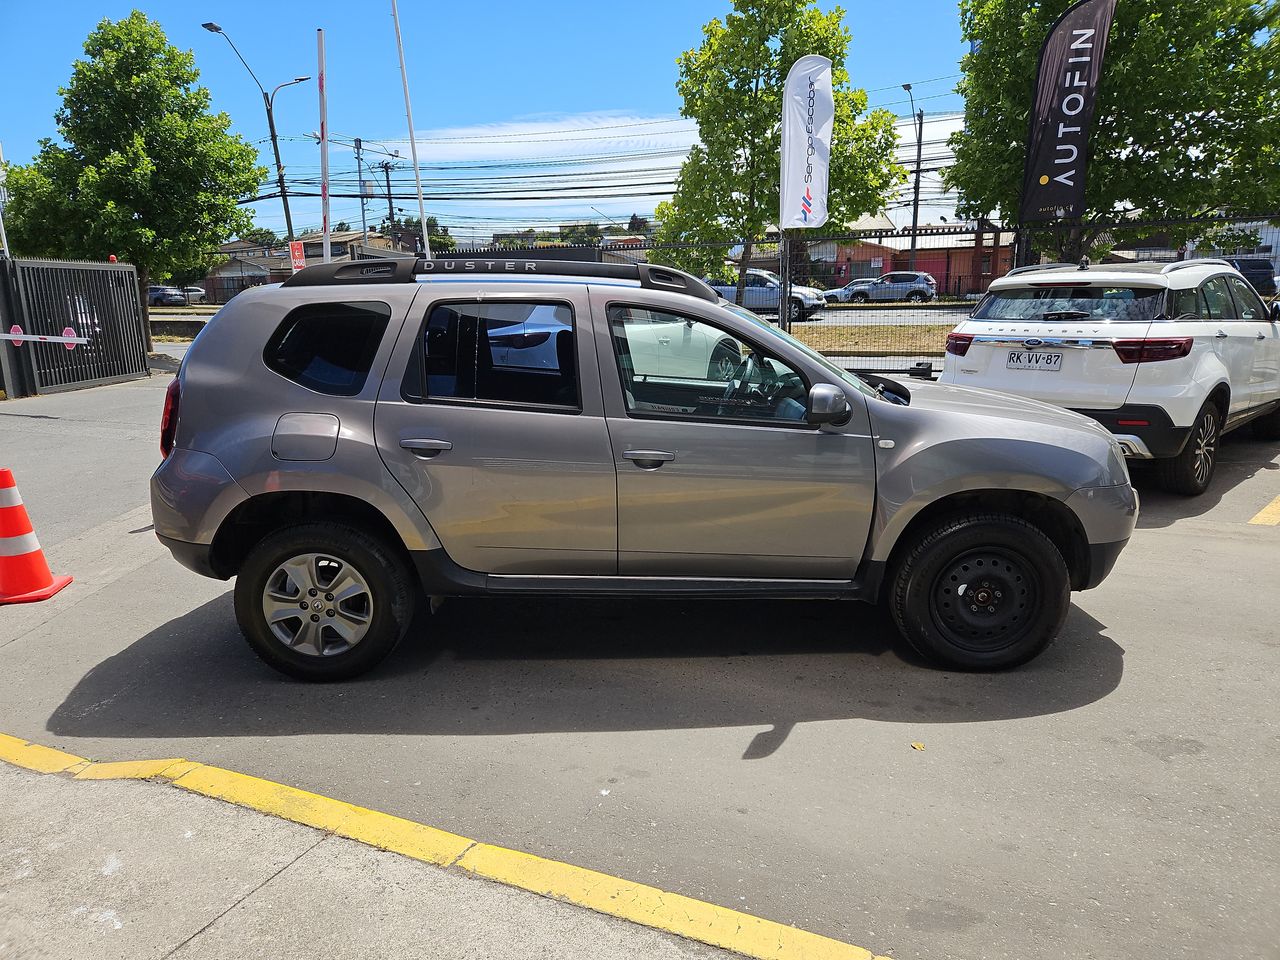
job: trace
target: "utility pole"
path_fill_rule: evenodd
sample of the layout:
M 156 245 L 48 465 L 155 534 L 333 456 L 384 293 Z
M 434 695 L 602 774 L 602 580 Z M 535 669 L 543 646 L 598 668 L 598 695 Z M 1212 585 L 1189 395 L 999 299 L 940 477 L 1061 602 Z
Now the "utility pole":
M 909 264 L 910 269 L 915 270 L 918 241 L 918 222 L 922 157 L 923 126 L 924 114 L 922 109 L 917 112 L 914 103 L 911 83 L 905 83 L 901 86 L 909 95 L 913 116 L 916 121 L 917 143 L 912 211 L 912 231 Z
M 375 166 L 383 171 L 385 177 L 386 189 L 386 194 L 388 206 L 388 231 L 390 231 L 394 224 L 394 213 L 390 178 L 390 174 L 393 164 L 389 161 L 385 160 L 375 165 Z
M 286 226 L 287 240 L 293 241 L 294 237 L 283 166 L 281 159 L 273 113 L 274 97 L 282 88 L 310 80 L 310 76 L 301 76 L 281 84 L 268 93 L 258 79 L 230 38 L 216 22 L 207 22 L 202 24 L 203 28 L 210 32 L 222 35 L 230 45 L 238 58 L 246 68 L 262 94 L 275 161 L 278 185 L 282 201 Z
M 367 227 L 365 209 L 365 192 L 364 169 L 361 158 L 362 144 L 361 138 L 357 137 L 353 139 L 357 165 L 358 185 L 358 190 L 360 194 L 362 237 L 362 244 L 367 244 Z

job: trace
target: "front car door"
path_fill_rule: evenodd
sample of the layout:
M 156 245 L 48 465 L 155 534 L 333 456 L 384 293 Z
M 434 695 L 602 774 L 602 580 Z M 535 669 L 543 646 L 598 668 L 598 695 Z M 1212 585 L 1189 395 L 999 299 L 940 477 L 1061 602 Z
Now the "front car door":
M 595 288 L 592 294 L 610 441 L 617 475 L 619 570 L 622 575 L 820 579 L 852 579 L 867 538 L 875 490 L 873 449 L 865 398 L 847 389 L 854 409 L 850 423 L 839 428 L 809 426 L 805 420 L 808 389 L 816 378 L 813 365 L 787 353 L 786 345 L 768 346 L 768 332 L 709 305 L 690 306 L 688 298 L 651 294 L 644 303 L 629 302 L 607 288 Z M 680 376 L 646 376 L 636 372 L 630 360 L 631 344 L 659 318 L 690 326 L 689 344 L 732 344 L 737 362 L 730 380 L 721 380 L 715 367 L 698 373 L 694 357 Z
M 378 398 L 374 427 L 381 456 L 392 474 L 419 505 L 452 561 L 469 570 L 497 574 L 608 575 L 616 573 L 616 480 L 605 422 L 586 285 L 569 285 L 550 297 L 546 287 L 495 280 L 483 299 L 449 296 L 449 282 L 423 283 L 400 336 Z

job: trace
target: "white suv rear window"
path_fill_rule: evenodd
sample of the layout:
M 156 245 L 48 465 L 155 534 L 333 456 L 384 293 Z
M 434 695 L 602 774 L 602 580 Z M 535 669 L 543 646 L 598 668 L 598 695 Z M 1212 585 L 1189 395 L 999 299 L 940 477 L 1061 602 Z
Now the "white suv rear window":
M 1163 290 L 1158 288 L 1057 285 L 992 290 L 974 312 L 973 319 L 1059 322 L 1074 319 L 1097 321 L 1150 321 L 1163 312 Z

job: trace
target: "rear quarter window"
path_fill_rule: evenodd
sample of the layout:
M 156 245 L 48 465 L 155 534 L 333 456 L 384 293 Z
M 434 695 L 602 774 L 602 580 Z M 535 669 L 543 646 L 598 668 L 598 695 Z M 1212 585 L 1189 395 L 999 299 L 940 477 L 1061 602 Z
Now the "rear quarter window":
M 338 396 L 354 396 L 362 391 L 391 315 L 390 306 L 380 302 L 339 302 L 303 305 L 290 312 L 281 322 L 264 349 L 264 361 L 269 368 L 290 380 L 319 393 Z

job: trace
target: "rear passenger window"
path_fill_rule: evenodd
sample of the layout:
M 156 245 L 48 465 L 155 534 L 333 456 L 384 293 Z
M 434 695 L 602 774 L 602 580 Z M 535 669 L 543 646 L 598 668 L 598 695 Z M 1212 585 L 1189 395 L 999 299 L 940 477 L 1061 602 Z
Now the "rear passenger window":
M 1206 300 L 1209 319 L 1236 319 L 1236 310 L 1224 277 L 1215 277 L 1205 282 L 1202 288 Z
M 568 305 L 548 303 L 450 303 L 433 306 L 406 373 L 402 393 L 405 399 L 473 401 L 575 410 L 580 410 L 573 315 Z
M 264 361 L 268 367 L 288 379 L 321 393 L 339 396 L 354 396 L 362 390 L 391 315 L 390 306 L 379 302 L 311 303 L 291 311 L 280 324 L 264 349 Z

